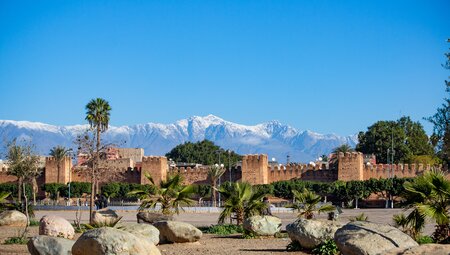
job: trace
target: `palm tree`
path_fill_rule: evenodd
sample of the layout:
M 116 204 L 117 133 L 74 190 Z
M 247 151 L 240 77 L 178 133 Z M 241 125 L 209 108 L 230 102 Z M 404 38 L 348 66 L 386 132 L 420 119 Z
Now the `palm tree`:
M 96 178 L 95 174 L 99 163 L 100 150 L 101 142 L 100 136 L 102 132 L 105 132 L 108 128 L 110 118 L 110 114 L 111 108 L 108 102 L 101 98 L 97 98 L 91 100 L 86 106 L 86 119 L 89 123 L 92 129 L 96 131 L 96 144 L 95 163 L 92 169 L 91 183 L 90 214 L 90 221 L 92 224 L 92 212 L 94 204 Z
M 341 152 L 344 153 L 348 152 L 352 152 L 355 150 L 352 148 L 347 144 L 342 144 L 342 145 L 337 147 L 333 149 L 333 153 L 337 154 Z
M 238 226 L 243 223 L 244 219 L 256 215 L 260 215 L 267 206 L 267 204 L 262 201 L 263 197 L 267 194 L 255 192 L 250 184 L 246 182 L 235 182 L 228 185 L 230 186 L 221 186 L 218 191 L 220 193 L 224 196 L 224 208 L 221 213 L 219 217 L 219 224 L 223 223 L 226 218 L 231 217 L 234 212 Z
M 450 181 L 446 179 L 445 173 L 438 170 L 427 171 L 424 175 L 415 178 L 412 182 L 404 182 L 405 193 L 403 195 L 409 208 L 414 209 L 407 217 L 415 220 L 420 224 L 425 221 L 426 216 L 437 223 L 433 236 L 433 238 L 438 242 L 449 241 L 450 237 Z M 411 222 L 412 225 L 417 228 L 415 222 Z
M 195 192 L 195 187 L 192 185 L 184 186 L 182 185 L 183 179 L 180 174 L 169 176 L 166 181 L 162 180 L 159 185 L 155 185 L 155 184 L 151 176 L 147 174 L 146 176 L 150 183 L 151 188 L 144 190 L 135 190 L 128 193 L 130 195 L 139 195 L 141 200 L 140 211 L 149 208 L 156 208 L 157 204 L 161 206 L 161 210 L 163 214 L 170 215 L 175 214 L 173 213 L 179 214 L 179 209 L 181 206 L 190 205 L 195 201 L 190 199 L 191 195 Z
M 225 170 L 219 166 L 215 165 L 214 165 L 209 169 L 208 174 L 208 178 L 210 181 L 211 188 L 213 197 L 213 206 L 216 207 L 216 195 L 217 197 L 216 188 L 217 180 L 224 174 Z
M 409 235 L 414 239 L 417 239 L 424 228 L 425 226 L 425 217 L 424 217 L 420 214 L 418 210 L 414 209 L 407 217 L 403 213 L 394 215 L 393 218 L 394 226 L 402 229 L 403 232 Z
M 306 189 L 303 189 L 302 193 L 296 190 L 292 190 L 294 197 L 294 203 L 287 206 L 288 208 L 292 208 L 298 211 L 299 213 L 298 217 L 305 217 L 306 219 L 310 219 L 314 218 L 314 213 L 329 212 L 335 210 L 334 206 L 330 204 L 324 204 L 318 207 L 318 203 L 321 201 L 321 197 L 313 192 Z
M 55 160 L 57 164 L 57 183 L 61 183 L 60 176 L 61 164 L 63 161 L 69 154 L 71 150 L 72 149 L 68 149 L 62 146 L 56 146 L 51 149 L 49 155 L 53 157 L 54 157 Z

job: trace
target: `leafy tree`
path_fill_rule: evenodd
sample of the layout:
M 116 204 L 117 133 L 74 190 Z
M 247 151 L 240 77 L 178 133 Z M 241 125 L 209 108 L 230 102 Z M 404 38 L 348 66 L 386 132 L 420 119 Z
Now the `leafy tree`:
M 409 163 L 415 155 L 433 155 L 433 151 L 422 125 L 418 122 L 414 122 L 408 117 L 403 117 L 396 121 L 379 121 L 370 126 L 366 132 L 360 132 L 358 135 L 359 142 L 356 147 L 356 150 L 368 154 L 374 154 L 380 163 L 394 163 L 405 162 Z M 392 145 L 394 149 L 394 162 L 391 162 Z
M 450 181 L 448 180 L 443 172 L 436 170 L 432 170 L 421 176 L 419 176 L 410 182 L 405 182 L 404 185 L 405 191 L 403 196 L 409 206 L 408 207 L 413 209 L 412 213 L 418 214 L 415 216 L 408 215 L 407 218 L 412 218 L 419 222 L 425 221 L 425 217 L 428 217 L 436 222 L 437 226 L 433 235 L 434 239 L 439 242 L 446 241 L 450 241 L 449 237 L 450 233 Z M 418 217 L 421 217 L 418 221 Z
M 208 174 L 208 179 L 210 182 L 213 198 L 213 205 L 214 207 L 218 206 L 216 204 L 217 191 L 216 193 L 217 180 L 225 173 L 225 169 L 222 168 L 222 167 L 215 165 L 214 165 L 209 169 Z
M 367 198 L 372 192 L 370 188 L 362 181 L 348 181 L 346 184 L 346 189 L 348 190 L 348 194 L 351 194 L 355 200 L 355 208 L 358 208 L 358 200 Z
M 225 166 L 227 169 L 231 163 L 231 166 L 236 162 L 240 161 L 242 157 L 234 152 L 229 152 L 223 149 L 216 145 L 212 142 L 207 140 L 201 141 L 196 143 L 188 142 L 178 145 L 169 152 L 165 156 L 177 162 L 193 163 L 197 163 L 205 165 L 213 165 L 218 162 L 220 156 L 221 161 Z
M 336 154 L 341 152 L 344 153 L 348 152 L 352 152 L 355 150 L 352 148 L 347 144 L 343 144 L 343 145 L 337 147 L 333 149 L 333 153 L 337 153 Z
M 109 183 L 105 185 L 102 186 L 101 189 L 102 194 L 108 197 L 112 198 L 118 196 L 120 191 L 120 183 L 112 182 L 114 183 Z
M 231 217 L 233 213 L 236 218 L 237 225 L 241 225 L 243 223 L 244 219 L 256 215 L 260 215 L 267 206 L 262 200 L 266 194 L 262 193 L 258 193 L 249 183 L 245 182 L 233 182 L 221 186 L 218 191 L 224 198 L 223 209 L 219 216 L 219 224 L 224 223 L 225 219 Z
M 41 189 L 46 192 L 49 193 L 51 198 L 54 199 L 58 199 L 62 189 L 66 186 L 65 185 L 61 183 L 47 183 L 42 185 Z
M 301 192 L 294 190 L 292 192 L 294 195 L 294 200 L 295 202 L 287 206 L 288 208 L 292 208 L 298 211 L 299 213 L 298 217 L 303 217 L 307 219 L 311 219 L 314 218 L 314 213 L 318 213 L 327 212 L 335 210 L 335 207 L 330 204 L 325 204 L 318 206 L 321 200 L 321 197 L 313 192 L 305 189 Z
M 91 186 L 90 209 L 90 223 L 92 223 L 92 213 L 94 205 L 96 174 L 100 158 L 101 146 L 101 140 L 100 136 L 102 132 L 105 132 L 108 128 L 110 118 L 110 114 L 111 108 L 108 102 L 101 98 L 97 98 L 91 100 L 86 106 L 86 120 L 90 123 L 91 129 L 95 130 L 96 138 L 96 146 L 95 161 L 92 168 L 91 179 Z
M 56 146 L 51 149 L 49 155 L 53 157 L 54 157 L 55 160 L 57 164 L 57 182 L 60 183 L 61 183 L 60 176 L 60 172 L 61 164 L 66 157 L 69 156 L 71 149 L 68 149 L 62 146 Z
M 28 197 L 26 191 L 26 184 L 31 183 L 33 179 L 40 175 L 42 171 L 39 167 L 39 157 L 34 153 L 31 145 L 18 145 L 15 140 L 8 145 L 8 149 L 6 158 L 9 166 L 8 170 L 8 174 L 15 176 L 20 180 L 18 184 L 22 185 L 18 187 L 19 190 L 22 189 L 24 200 L 25 214 L 27 218 L 27 224 L 22 234 L 22 238 L 23 238 L 29 226 L 30 218 L 28 207 Z M 20 202 L 20 195 L 19 200 Z
M 432 116 L 425 119 L 434 125 L 432 138 L 431 139 L 434 146 L 436 146 L 439 151 L 438 154 L 442 160 L 443 160 L 448 164 L 450 164 L 450 80 L 445 81 L 447 96 L 444 100 L 444 103 L 438 108 L 436 113 Z M 450 51 L 444 55 L 447 57 L 446 63 L 442 66 L 446 69 L 450 70 Z M 447 40 L 450 42 L 450 39 Z
M 155 208 L 159 203 L 161 206 L 161 210 L 163 214 L 171 215 L 175 213 L 179 213 L 180 206 L 193 204 L 191 203 L 195 202 L 189 197 L 194 193 L 195 189 L 194 185 L 183 186 L 182 183 L 183 180 L 181 175 L 177 174 L 177 175 L 170 176 L 165 180 L 161 180 L 159 186 L 155 185 L 154 181 L 150 175 L 146 175 L 151 184 L 154 189 L 150 190 L 134 190 L 129 193 L 131 195 L 139 195 L 141 200 L 140 210 L 148 208 Z

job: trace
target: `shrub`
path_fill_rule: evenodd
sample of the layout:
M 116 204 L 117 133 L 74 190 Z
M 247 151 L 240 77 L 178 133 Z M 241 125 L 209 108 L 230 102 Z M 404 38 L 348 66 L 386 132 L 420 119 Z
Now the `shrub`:
M 368 216 L 367 216 L 363 213 L 362 213 L 354 217 L 352 217 L 351 216 L 350 221 L 368 221 Z
M 27 244 L 28 242 L 28 238 L 24 237 L 16 236 L 18 237 L 11 237 L 5 240 L 4 243 L 4 244 L 8 245 L 13 244 L 22 244 L 20 245 Z
M 430 236 L 426 235 L 422 236 L 420 236 L 416 239 L 417 243 L 422 244 L 435 243 L 434 239 Z
M 226 224 L 222 224 L 224 225 L 213 225 L 209 227 L 202 229 L 203 232 L 206 233 L 221 235 L 228 235 L 232 234 L 243 233 L 244 231 L 242 226 L 238 225 Z
M 335 242 L 331 239 L 328 240 L 319 245 L 315 248 L 312 251 L 313 254 L 324 255 L 332 255 L 339 254 L 339 251 Z

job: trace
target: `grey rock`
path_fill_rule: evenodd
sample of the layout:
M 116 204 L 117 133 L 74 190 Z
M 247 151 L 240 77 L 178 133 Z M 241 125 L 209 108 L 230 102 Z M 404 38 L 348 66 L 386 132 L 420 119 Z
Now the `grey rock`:
M 32 255 L 65 255 L 72 254 L 71 251 L 73 245 L 74 245 L 75 241 L 62 238 L 43 235 L 39 235 L 31 238 L 27 244 L 28 250 Z
M 337 222 L 333 221 L 323 220 L 317 220 L 300 218 L 294 222 L 286 226 L 286 230 L 291 240 L 299 242 L 301 246 L 306 248 L 311 249 L 317 246 L 325 241 L 329 239 L 333 239 L 335 233 L 342 225 Z
M 113 255 L 117 254 L 126 255 L 161 255 L 161 254 L 157 247 L 152 243 L 128 232 L 119 229 L 107 227 L 103 227 L 87 231 L 81 235 L 72 247 L 72 255 Z
M 400 248 L 405 249 L 417 246 L 419 245 L 408 235 L 396 228 L 388 225 L 378 224 L 370 222 L 360 221 L 351 222 L 336 231 L 334 239 L 341 253 L 345 255 L 372 255 L 383 254 L 388 251 L 395 248 Z
M 115 211 L 110 209 L 105 208 L 105 209 L 98 210 L 93 212 L 92 215 L 92 219 L 94 223 L 95 224 L 103 226 L 109 226 L 113 223 L 119 220 L 119 217 Z
M 160 243 L 167 243 L 165 242 L 173 243 L 197 242 L 202 236 L 202 232 L 194 226 L 190 224 L 182 222 L 174 221 L 159 221 L 153 224 L 160 232 Z
M 152 225 L 148 224 L 144 224 L 125 222 L 127 223 L 120 223 L 117 227 L 118 229 L 123 230 L 135 235 L 141 236 L 145 239 L 151 242 L 156 246 L 159 242 L 159 237 L 160 233 L 158 229 Z
M 8 210 L 1 213 L 0 214 L 0 226 L 16 226 L 23 227 L 27 225 L 27 219 L 26 215 L 18 211 L 14 210 Z
M 274 235 L 281 230 L 282 223 L 280 219 L 278 217 L 268 216 L 253 216 L 244 220 L 243 225 L 244 228 L 249 231 L 257 235 L 262 236 L 272 236 Z
M 173 220 L 173 216 L 169 215 L 165 215 L 160 213 L 148 212 L 138 212 L 137 215 L 137 222 L 140 223 L 147 223 L 152 224 L 158 221 L 171 221 Z
M 450 253 L 450 245 L 438 244 L 423 244 L 423 245 L 411 247 L 406 249 L 398 248 L 392 249 L 382 255 L 425 255 L 429 254 L 434 255 L 449 255 Z
M 39 234 L 42 235 L 46 235 L 56 237 L 61 237 L 71 239 L 75 238 L 74 237 L 75 231 L 72 225 L 65 219 L 61 217 L 53 215 L 46 215 L 41 218 L 39 225 Z

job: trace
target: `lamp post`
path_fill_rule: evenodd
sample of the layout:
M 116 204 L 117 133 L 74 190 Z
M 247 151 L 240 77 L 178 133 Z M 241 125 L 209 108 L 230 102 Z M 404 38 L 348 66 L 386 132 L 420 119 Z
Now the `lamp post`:
M 68 203 L 70 206 L 71 202 L 70 204 L 71 192 L 71 176 L 72 170 L 73 169 L 69 168 L 69 174 L 68 191 Z M 68 154 L 71 160 L 71 164 L 72 162 L 72 157 L 74 157 L 72 152 L 74 151 L 70 148 L 68 151 Z

